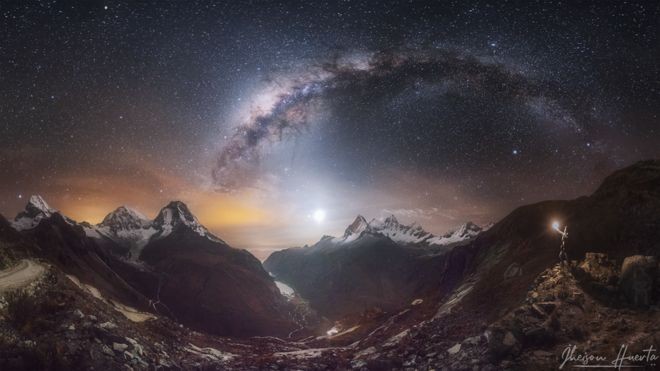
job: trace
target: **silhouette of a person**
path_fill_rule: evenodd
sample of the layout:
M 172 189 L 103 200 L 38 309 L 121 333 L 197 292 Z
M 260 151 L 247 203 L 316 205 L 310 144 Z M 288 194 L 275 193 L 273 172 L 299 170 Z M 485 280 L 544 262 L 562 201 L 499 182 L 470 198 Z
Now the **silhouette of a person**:
M 562 235 L 559 255 L 559 259 L 561 264 L 568 265 L 568 260 L 566 252 L 565 243 L 568 235 L 567 232 L 567 226 L 565 226 L 563 230 L 564 231 L 560 231 L 561 235 Z

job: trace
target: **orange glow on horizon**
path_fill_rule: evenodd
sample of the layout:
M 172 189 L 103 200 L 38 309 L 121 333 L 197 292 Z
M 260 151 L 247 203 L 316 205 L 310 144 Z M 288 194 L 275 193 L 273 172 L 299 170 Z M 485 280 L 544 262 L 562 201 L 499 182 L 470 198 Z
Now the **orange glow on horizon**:
M 272 224 L 273 220 L 270 218 L 269 213 L 240 198 L 231 198 L 225 195 L 211 194 L 201 194 L 197 200 L 191 200 L 189 207 L 193 213 L 197 216 L 201 223 L 210 228 L 216 228 L 226 226 L 234 226 L 257 225 Z
M 241 226 L 266 225 L 273 224 L 273 218 L 264 210 L 258 208 L 243 200 L 221 195 L 202 192 L 188 194 L 186 198 L 180 200 L 188 205 L 191 211 L 205 227 L 212 229 L 228 226 L 234 227 Z M 100 223 L 106 215 L 120 206 L 126 204 L 120 200 L 115 201 L 108 198 L 103 199 L 61 200 L 53 200 L 53 207 L 62 211 L 63 214 L 79 222 L 86 221 L 93 224 Z M 164 201 L 160 206 L 144 205 L 140 202 L 127 205 L 135 209 L 149 218 L 154 218 L 157 214 L 169 201 Z

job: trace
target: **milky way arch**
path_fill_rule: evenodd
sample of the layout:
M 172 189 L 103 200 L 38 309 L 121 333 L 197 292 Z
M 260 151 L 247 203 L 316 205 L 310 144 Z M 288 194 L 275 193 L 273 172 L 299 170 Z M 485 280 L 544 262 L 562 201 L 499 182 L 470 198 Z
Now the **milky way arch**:
M 310 108 L 314 103 L 351 94 L 356 91 L 368 91 L 383 84 L 387 84 L 387 90 L 394 93 L 400 92 L 416 84 L 434 84 L 443 88 L 434 90 L 433 94 L 470 94 L 482 100 L 492 101 L 503 106 L 521 107 L 543 115 L 576 132 L 581 132 L 583 121 L 577 119 L 578 113 L 561 102 L 562 96 L 561 89 L 545 80 L 533 77 L 513 66 L 495 62 L 492 58 L 471 56 L 452 51 L 436 50 L 432 52 L 408 51 L 393 51 L 377 53 L 359 57 L 343 57 L 317 64 L 304 71 L 287 77 L 286 82 L 276 93 L 268 107 L 260 107 L 258 112 L 236 127 L 234 133 L 220 148 L 213 171 L 213 181 L 219 191 L 229 191 L 252 185 L 258 176 L 258 167 L 265 146 L 289 136 L 301 135 L 312 123 Z

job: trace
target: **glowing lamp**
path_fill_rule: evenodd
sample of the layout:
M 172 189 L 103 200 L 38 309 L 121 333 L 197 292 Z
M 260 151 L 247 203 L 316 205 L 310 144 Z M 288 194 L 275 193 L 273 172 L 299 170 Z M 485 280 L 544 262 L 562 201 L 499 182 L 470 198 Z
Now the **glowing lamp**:
M 560 225 L 558 221 L 554 221 L 552 224 L 552 228 L 557 231 L 560 231 L 559 226 L 560 228 Z
M 566 232 L 567 228 L 565 225 L 562 230 L 559 221 L 556 220 L 552 222 L 551 227 L 557 232 L 562 235 L 562 241 L 566 236 L 567 238 L 567 234 Z

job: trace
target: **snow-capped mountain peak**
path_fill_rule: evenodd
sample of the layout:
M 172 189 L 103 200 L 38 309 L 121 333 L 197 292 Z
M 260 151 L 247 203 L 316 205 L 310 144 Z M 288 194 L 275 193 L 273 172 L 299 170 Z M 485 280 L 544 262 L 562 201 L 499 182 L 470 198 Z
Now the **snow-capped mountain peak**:
M 31 229 L 37 226 L 42 219 L 48 218 L 58 211 L 48 205 L 48 204 L 40 195 L 32 195 L 29 199 L 24 211 L 20 212 L 16 217 L 12 224 L 15 229 L 20 231 L 23 230 Z
M 149 219 L 136 210 L 129 208 L 125 206 L 121 206 L 106 216 L 101 223 L 98 224 L 98 227 L 106 227 L 115 232 L 120 230 L 141 229 L 149 224 Z
M 102 222 L 94 226 L 82 226 L 88 237 L 95 238 L 100 238 L 103 236 L 112 240 L 121 245 L 125 246 L 129 249 L 131 258 L 138 259 L 141 250 L 158 231 L 151 226 L 152 222 L 138 211 L 125 206 L 120 206 L 105 217 Z
M 422 243 L 428 239 L 434 237 L 432 234 L 424 230 L 421 226 L 416 223 L 409 225 L 401 224 L 393 214 L 382 220 L 374 219 L 369 223 L 372 231 L 388 237 L 396 242 L 404 244 L 417 244 Z
M 46 201 L 39 195 L 32 195 L 30 198 L 26 207 L 26 211 L 36 210 L 39 212 L 43 213 L 48 216 L 53 215 L 51 214 L 58 211 L 50 207 Z
M 358 215 L 354 221 L 346 229 L 344 234 L 344 238 L 353 238 L 351 237 L 357 238 L 365 231 L 369 228 L 369 224 L 366 220 L 362 215 Z
M 171 233 L 173 229 L 180 225 L 185 225 L 202 236 L 206 236 L 210 234 L 208 230 L 203 226 L 199 222 L 195 216 L 191 213 L 186 204 L 180 201 L 172 201 L 167 206 L 162 209 L 154 221 L 153 224 L 162 230 L 161 236 L 165 236 Z
M 384 220 L 383 225 L 386 228 L 396 228 L 400 225 L 398 221 L 394 215 L 390 215 Z
M 393 241 L 400 244 L 409 245 L 426 246 L 451 245 L 469 240 L 475 237 L 484 230 L 474 223 L 469 222 L 461 226 L 455 230 L 442 236 L 437 236 L 423 229 L 423 227 L 415 222 L 409 225 L 401 224 L 393 214 L 383 219 L 372 219 L 369 223 L 362 215 L 358 215 L 354 221 L 350 224 L 341 238 L 334 238 L 332 241 L 339 244 L 349 243 L 358 239 L 366 232 L 372 234 L 378 234 L 389 238 Z
M 471 239 L 475 237 L 482 232 L 483 232 L 483 228 L 471 222 L 467 222 L 456 229 L 447 233 L 441 237 L 436 237 L 428 241 L 433 244 L 443 245 L 447 245 L 465 241 Z
M 477 234 L 481 232 L 482 228 L 475 224 L 471 222 L 467 222 L 461 226 L 453 232 L 446 234 L 445 237 L 455 236 L 460 237 L 472 236 Z
M 162 208 L 154 220 L 150 220 L 139 212 L 123 205 L 107 215 L 101 223 L 92 228 L 84 228 L 89 237 L 97 238 L 106 237 L 130 249 L 130 258 L 138 259 L 142 250 L 150 241 L 168 236 L 176 229 L 180 227 L 185 227 L 202 236 L 217 242 L 224 242 L 209 232 L 197 219 L 182 201 L 172 201 L 166 206 Z

